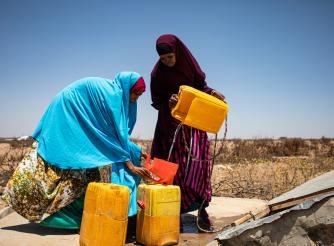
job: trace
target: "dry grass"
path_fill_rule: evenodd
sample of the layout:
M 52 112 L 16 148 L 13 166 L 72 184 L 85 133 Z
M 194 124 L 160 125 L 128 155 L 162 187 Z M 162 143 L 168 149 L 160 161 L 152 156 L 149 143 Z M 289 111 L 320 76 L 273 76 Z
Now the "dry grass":
M 10 177 L 14 171 L 19 162 L 22 160 L 28 149 L 28 147 L 22 146 L 24 145 L 13 147 L 12 145 L 5 143 L 0 143 L 0 174 L 1 172 L 0 179 L 0 187 L 5 185 Z
M 311 158 L 305 157 L 289 157 L 287 158 L 275 158 L 270 161 L 268 160 L 254 160 L 240 164 L 215 165 L 213 172 L 212 179 L 213 194 L 219 196 L 239 197 L 248 198 L 257 198 L 269 200 L 285 192 L 290 190 L 311 179 L 324 173 L 334 169 L 334 157 Z
M 270 160 L 276 157 L 308 157 L 312 158 L 325 157 L 334 157 L 334 140 L 329 138 L 313 139 L 287 138 L 281 138 L 277 140 L 271 139 L 263 139 L 241 140 L 240 139 L 228 140 L 223 143 L 219 141 L 216 149 L 220 149 L 222 145 L 222 154 L 216 159 L 216 163 L 226 164 L 233 163 L 238 163 L 251 160 L 265 159 Z M 211 144 L 213 150 L 213 143 L 212 145 Z
M 281 138 L 277 140 L 269 139 L 237 140 L 229 140 L 223 143 L 218 143 L 218 148 L 222 147 L 222 154 L 216 158 L 212 179 L 213 194 L 220 196 L 240 197 L 251 198 L 257 198 L 269 200 L 317 176 L 334 169 L 334 140 L 326 138 L 317 139 Z
M 213 194 L 219 196 L 239 197 L 248 198 L 257 198 L 269 200 L 317 176 L 334 169 L 334 139 L 324 138 L 318 139 L 284 138 L 276 139 L 258 139 L 244 140 L 238 139 L 228 140 L 224 142 L 218 141 L 216 148 L 218 154 L 221 149 L 221 154 L 217 156 L 212 176 L 212 180 Z M 148 153 L 151 145 L 151 141 L 144 141 L 136 140 Z M 214 142 L 212 140 L 211 145 L 211 153 L 213 153 Z
M 271 199 L 303 183 L 308 180 L 328 171 L 334 170 L 334 140 L 326 138 L 316 139 L 282 138 L 277 140 L 271 139 L 263 139 L 241 140 L 240 139 L 228 140 L 223 143 L 220 140 L 217 145 L 218 150 L 222 145 L 222 154 L 216 157 L 212 178 L 213 194 L 220 196 L 241 197 L 250 198 Z M 0 139 L 0 194 L 1 192 L 1 186 L 4 186 L 16 167 L 27 151 L 28 147 L 33 143 L 31 139 L 23 141 L 5 141 Z M 150 152 L 151 141 L 134 139 L 134 141 L 143 147 L 146 152 Z

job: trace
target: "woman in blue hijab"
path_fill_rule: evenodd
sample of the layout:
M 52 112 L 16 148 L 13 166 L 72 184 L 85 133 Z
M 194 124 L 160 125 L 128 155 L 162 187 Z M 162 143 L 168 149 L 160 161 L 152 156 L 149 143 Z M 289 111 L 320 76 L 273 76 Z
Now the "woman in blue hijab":
M 130 136 L 136 121 L 137 99 L 145 90 L 145 83 L 142 77 L 137 72 L 119 72 L 113 80 L 95 77 L 81 79 L 72 83 L 57 94 L 48 107 L 32 136 L 36 141 L 33 145 L 32 149 L 21 162 L 6 186 L 3 197 L 19 214 L 31 221 L 35 221 L 47 226 L 65 228 L 80 228 L 85 189 L 90 181 L 101 181 L 101 175 L 104 181 L 109 181 L 113 183 L 128 186 L 130 190 L 130 199 L 129 216 L 136 215 L 136 193 L 140 178 L 147 178 L 150 174 L 148 170 L 140 166 L 140 159 L 147 157 L 139 146 L 130 141 Z

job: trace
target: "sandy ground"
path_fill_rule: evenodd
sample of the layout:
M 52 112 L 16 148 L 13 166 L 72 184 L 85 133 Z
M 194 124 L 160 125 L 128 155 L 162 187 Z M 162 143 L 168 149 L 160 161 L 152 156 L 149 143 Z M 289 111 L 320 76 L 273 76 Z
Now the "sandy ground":
M 26 246 L 30 245 L 39 246 L 65 246 L 78 245 L 80 236 L 77 230 L 62 230 L 43 227 L 28 221 L 14 212 L 0 219 L 0 246 Z M 209 206 L 208 211 L 214 223 L 214 227 L 218 227 L 229 224 L 246 213 L 262 206 L 266 206 L 266 202 L 261 200 L 255 199 L 228 198 L 222 197 L 213 197 L 212 201 Z M 180 236 L 179 245 L 204 245 L 214 240 L 216 234 L 198 233 L 195 222 L 196 220 L 196 211 L 182 216 L 184 231 Z M 134 238 L 135 230 L 134 224 L 129 223 L 128 237 L 126 245 L 137 245 Z

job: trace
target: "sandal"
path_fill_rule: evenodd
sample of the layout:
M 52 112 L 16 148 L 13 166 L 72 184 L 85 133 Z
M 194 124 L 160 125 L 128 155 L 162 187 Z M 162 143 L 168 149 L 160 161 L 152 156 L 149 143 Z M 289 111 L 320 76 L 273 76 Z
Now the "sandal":
M 199 233 L 207 232 L 211 232 L 213 229 L 213 224 L 208 215 L 205 209 L 203 209 L 199 214 L 198 220 L 197 227 Z
M 199 215 L 200 220 L 205 224 L 206 224 L 206 225 L 211 227 L 213 224 L 206 210 L 204 209 L 202 209 Z

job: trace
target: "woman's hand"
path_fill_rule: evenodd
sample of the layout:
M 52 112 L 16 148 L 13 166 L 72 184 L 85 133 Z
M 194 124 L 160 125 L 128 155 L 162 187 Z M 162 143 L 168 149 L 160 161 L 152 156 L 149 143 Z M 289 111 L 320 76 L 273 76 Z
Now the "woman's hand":
M 142 178 L 146 179 L 151 178 L 151 174 L 146 168 L 140 167 L 135 166 L 131 161 L 127 161 L 126 163 L 125 161 L 125 164 L 130 171 L 134 174 L 140 176 Z
M 139 158 L 146 160 L 146 159 L 148 156 L 148 154 L 146 152 L 142 151 L 141 152 L 141 157 Z
M 169 103 L 169 108 L 171 109 L 175 107 L 178 101 L 178 99 L 179 99 L 177 94 L 172 94 L 172 95 L 169 100 L 168 105 Z
M 220 100 L 224 101 L 225 103 L 225 96 L 219 92 L 214 90 L 212 90 L 211 93 L 211 95 L 219 99 Z

